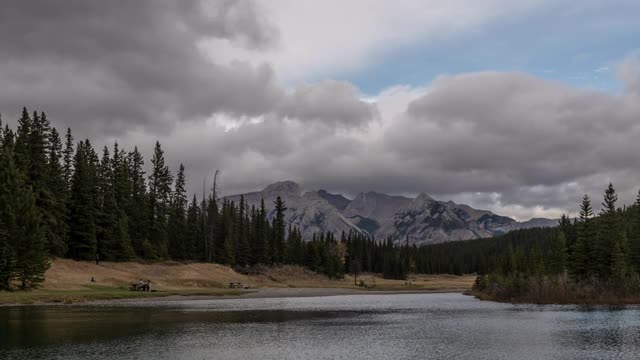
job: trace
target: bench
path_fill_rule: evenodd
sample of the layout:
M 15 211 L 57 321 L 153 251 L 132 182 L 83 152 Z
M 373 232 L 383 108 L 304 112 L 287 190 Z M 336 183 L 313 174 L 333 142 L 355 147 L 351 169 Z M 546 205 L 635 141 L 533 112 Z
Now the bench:
M 238 282 L 230 282 L 228 286 L 230 288 L 243 288 L 243 287 L 242 283 Z
M 137 283 L 135 283 L 131 284 L 129 288 L 130 291 L 151 291 L 150 286 L 150 282 L 149 282 L 141 284 Z

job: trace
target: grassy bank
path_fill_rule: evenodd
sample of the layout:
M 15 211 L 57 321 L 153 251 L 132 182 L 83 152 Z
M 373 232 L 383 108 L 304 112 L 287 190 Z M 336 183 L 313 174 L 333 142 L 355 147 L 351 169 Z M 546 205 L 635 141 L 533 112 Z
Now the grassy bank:
M 573 304 L 596 305 L 619 305 L 640 304 L 640 282 L 636 279 L 627 279 L 619 282 L 597 280 L 593 279 L 577 282 L 564 275 L 554 276 L 490 275 L 478 277 L 473 287 L 467 294 L 472 295 L 482 300 L 516 303 L 547 304 Z
M 15 304 L 29 305 L 30 304 L 57 304 L 55 303 L 70 304 L 100 300 L 107 300 L 161 297 L 176 295 L 185 296 L 231 296 L 243 294 L 241 291 L 229 289 L 204 289 L 163 291 L 149 292 L 132 292 L 127 289 L 96 286 L 88 286 L 83 289 L 71 289 L 67 290 L 53 289 L 38 289 L 30 291 L 11 291 L 0 292 L 0 305 Z
M 226 288 L 230 282 L 241 283 L 251 289 L 274 288 L 328 288 L 351 289 L 374 291 L 461 291 L 472 288 L 474 276 L 434 275 L 411 275 L 408 280 L 396 280 L 384 279 L 378 274 L 361 274 L 355 279 L 349 274 L 343 279 L 333 279 L 297 266 L 259 267 L 247 272 L 240 273 L 229 267 L 217 264 L 194 263 L 190 264 L 170 262 L 149 263 L 125 262 L 127 263 L 102 262 L 98 265 L 92 262 L 84 262 L 65 259 L 54 259 L 46 275 L 46 279 L 41 288 L 31 291 L 20 291 L 0 292 L 0 304 L 75 303 L 96 300 L 157 297 L 176 295 L 189 296 L 217 296 L 240 295 L 243 291 Z M 151 280 L 151 286 L 154 292 L 132 292 L 128 290 L 129 285 L 140 280 Z M 356 283 L 366 285 L 365 287 L 355 285 Z M 96 282 L 91 282 L 92 276 Z

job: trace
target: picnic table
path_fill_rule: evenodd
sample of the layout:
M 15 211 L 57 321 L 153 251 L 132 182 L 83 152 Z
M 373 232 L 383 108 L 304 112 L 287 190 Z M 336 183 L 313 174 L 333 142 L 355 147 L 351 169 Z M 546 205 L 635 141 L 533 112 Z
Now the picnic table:
M 150 286 L 151 281 L 149 280 L 145 281 L 147 282 L 143 282 L 141 281 L 136 283 L 132 283 L 130 286 L 129 290 L 132 291 L 151 291 Z

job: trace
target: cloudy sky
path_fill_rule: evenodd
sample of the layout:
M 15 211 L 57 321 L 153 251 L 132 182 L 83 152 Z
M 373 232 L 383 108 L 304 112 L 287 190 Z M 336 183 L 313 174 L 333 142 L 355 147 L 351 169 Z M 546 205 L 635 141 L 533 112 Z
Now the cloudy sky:
M 277 180 L 294 179 L 310 190 L 322 188 L 351 195 L 370 190 L 409 195 L 426 192 L 439 199 L 461 202 L 521 219 L 574 212 L 584 192 L 598 198 L 608 182 L 613 181 L 625 202 L 632 202 L 640 186 L 640 4 L 637 0 L 580 1 L 558 0 L 416 0 L 382 1 L 218 0 L 214 1 L 180 0 L 93 1 L 81 0 L 4 0 L 0 12 L 0 110 L 4 121 L 14 123 L 22 106 L 45 111 L 58 128 L 71 127 L 77 139 L 88 137 L 99 147 L 117 140 L 127 148 L 136 144 L 149 155 L 156 139 L 162 143 L 168 162 L 175 170 L 181 162 L 186 166 L 191 192 L 216 168 L 221 169 L 224 194 L 259 189 Z

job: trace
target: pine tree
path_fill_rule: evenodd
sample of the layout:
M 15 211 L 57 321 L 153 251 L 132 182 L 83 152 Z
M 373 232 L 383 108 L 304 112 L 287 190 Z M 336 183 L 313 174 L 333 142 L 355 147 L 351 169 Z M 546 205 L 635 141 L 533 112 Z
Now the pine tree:
M 247 265 L 249 262 L 249 255 L 250 251 L 248 238 L 248 234 L 247 234 L 249 226 L 247 217 L 246 204 L 243 196 L 241 195 L 237 216 L 237 240 L 235 254 L 236 252 L 236 264 L 243 266 Z
M 126 151 L 124 149 L 120 149 L 116 141 L 113 148 L 113 156 L 111 161 L 112 173 L 112 182 L 113 192 L 118 208 L 119 209 L 125 211 L 130 208 L 131 197 L 133 185 L 129 170 L 128 160 Z
M 29 144 L 31 133 L 32 121 L 25 106 L 18 122 L 18 126 L 16 134 L 14 149 L 15 164 L 18 170 L 25 175 L 29 173 L 30 167 L 29 161 L 31 157 L 30 150 L 30 144 Z
M 186 245 L 185 243 L 186 258 L 199 261 L 206 261 L 206 257 L 203 239 L 203 225 L 202 216 L 197 198 L 196 198 L 195 193 L 188 209 L 186 221 Z
M 152 254 L 145 252 L 145 244 L 149 244 L 149 221 L 150 217 L 148 203 L 148 198 L 144 167 L 144 160 L 142 155 L 135 146 L 134 150 L 128 154 L 127 161 L 127 170 L 130 181 L 130 186 L 131 190 L 129 196 L 130 200 L 125 210 L 127 215 L 129 227 L 129 235 L 136 255 L 143 257 L 152 257 Z
M 187 198 L 186 198 L 184 166 L 181 164 L 177 175 L 171 202 L 171 212 L 169 216 L 169 250 L 171 258 L 176 259 L 186 259 L 187 255 L 186 238 L 186 221 L 185 214 L 187 206 Z
M 127 190 L 128 186 L 126 165 L 122 158 L 123 153 L 119 149 L 116 142 L 114 146 L 114 153 L 112 158 L 107 147 L 103 148 L 103 156 L 99 166 L 97 206 L 97 247 L 98 259 L 117 261 L 125 261 L 131 259 L 134 254 L 128 231 L 128 219 L 124 208 L 128 202 Z
M 630 236 L 631 245 L 630 246 L 630 255 L 631 264 L 635 272 L 640 272 L 640 192 L 639 192 L 636 200 L 634 209 L 632 211 L 633 216 L 632 225 L 632 232 Z
M 50 196 L 50 201 L 44 210 L 48 214 L 43 218 L 48 221 L 47 228 L 47 245 L 49 253 L 54 256 L 64 256 L 67 251 L 67 235 L 68 231 L 67 222 L 67 190 L 64 175 L 64 170 L 61 164 L 62 150 L 61 140 L 59 134 L 55 128 L 52 128 L 49 137 L 48 158 L 46 176 L 46 187 Z
M 617 243 L 621 248 L 618 250 L 624 254 L 626 249 L 621 247 L 620 240 L 622 236 L 621 229 L 619 222 L 619 215 L 616 207 L 616 203 L 618 198 L 616 192 L 611 182 L 605 192 L 602 205 L 602 209 L 600 215 L 600 224 L 596 243 L 593 249 L 592 261 L 597 264 L 597 274 L 600 278 L 604 278 L 608 277 L 612 268 L 612 253 Z
M 613 247 L 611 251 L 611 267 L 610 271 L 612 279 L 616 281 L 621 281 L 625 279 L 628 274 L 628 266 L 623 248 L 621 245 L 621 239 L 615 242 Z
M 548 263 L 548 272 L 553 275 L 560 274 L 564 273 L 566 269 L 567 265 L 567 252 L 566 237 L 564 232 L 560 231 L 556 240 L 552 242 L 551 252 Z
M 113 156 L 111 161 L 112 171 L 112 191 L 117 209 L 116 214 L 116 224 L 112 229 L 113 244 L 112 249 L 114 260 L 123 261 L 129 260 L 135 256 L 135 253 L 129 232 L 129 219 L 127 211 L 130 207 L 132 190 L 133 187 L 129 171 L 129 165 L 127 159 L 127 152 L 123 149 L 119 149 L 118 143 L 116 142 L 113 149 Z
M 96 217 L 95 190 L 96 186 L 95 182 L 96 178 L 95 153 L 88 141 L 78 143 L 74 160 L 74 171 L 71 182 L 71 191 L 69 201 L 69 244 L 68 249 L 70 258 L 81 260 L 94 260 L 97 252 L 96 227 Z
M 269 260 L 269 256 L 267 242 L 268 226 L 264 199 L 261 199 L 260 209 L 256 211 L 256 218 L 254 228 L 255 228 L 253 238 L 254 243 L 252 247 L 253 249 L 253 261 L 257 264 L 267 264 Z
M 219 241 L 216 242 L 216 251 L 215 258 L 216 262 L 229 265 L 234 265 L 235 259 L 236 236 L 237 236 L 234 212 L 235 213 L 234 204 L 225 199 L 222 203 L 221 213 L 217 220 L 216 231 Z
M 171 191 L 172 177 L 168 167 L 165 164 L 164 157 L 164 153 L 159 142 L 156 142 L 152 159 L 152 173 L 149 177 L 149 188 L 150 240 L 154 253 L 153 258 L 168 258 L 168 240 L 167 223 L 169 210 Z
M 105 145 L 103 148 L 102 158 L 98 167 L 97 186 L 97 195 L 94 199 L 96 212 L 96 216 L 95 220 L 96 226 L 96 248 L 97 256 L 101 259 L 111 259 L 110 248 L 112 240 L 111 237 L 112 234 L 111 227 L 116 221 L 115 214 L 117 210 L 112 191 L 112 174 L 110 154 L 108 149 Z
M 44 235 L 40 228 L 40 213 L 35 204 L 35 197 L 24 181 L 24 177 L 16 167 L 13 160 L 13 154 L 4 150 L 0 159 L 0 288 L 9 288 L 12 280 L 18 280 L 21 289 L 37 287 L 44 279 L 44 274 L 49 266 Z
M 206 261 L 210 262 L 217 258 L 219 261 L 223 261 L 225 250 L 224 241 L 226 232 L 228 227 L 224 225 L 225 219 L 219 211 L 218 205 L 217 190 L 214 183 L 207 201 L 203 200 L 202 206 L 203 210 L 203 219 L 205 243 Z
M 275 208 L 275 214 L 273 220 L 273 233 L 272 254 L 273 261 L 276 263 L 282 263 L 284 259 L 285 249 L 285 238 L 286 232 L 285 215 L 284 213 L 287 209 L 284 202 L 279 195 L 274 202 Z
M 2 143 L 0 148 L 0 152 L 8 152 L 12 154 L 14 153 L 15 143 L 15 136 L 13 132 L 8 126 L 9 125 L 5 125 L 5 127 L 3 131 L 2 132 Z
M 74 151 L 74 139 L 71 132 L 71 128 L 67 128 L 65 139 L 65 148 L 63 154 L 64 156 L 63 160 L 64 166 L 64 179 L 67 191 L 71 189 L 71 180 L 73 171 Z
M 596 236 L 596 232 L 595 225 L 593 221 L 593 211 L 591 205 L 591 200 L 587 194 L 583 198 L 580 209 L 580 220 L 578 224 L 577 237 L 572 249 L 570 262 L 571 264 L 571 273 L 574 278 L 579 279 L 584 279 L 593 274 L 596 270 L 591 260 L 592 253 L 591 248 L 593 246 Z
M 15 263 L 16 257 L 13 239 L 10 236 L 10 228 L 15 220 L 13 210 L 8 207 L 9 201 L 9 196 L 12 196 L 12 190 L 9 182 L 17 176 L 17 172 L 13 163 L 13 149 L 8 144 L 10 132 L 7 127 L 2 133 L 0 148 L 0 290 L 5 290 L 10 288 L 10 284 L 15 270 Z
M 29 161 L 29 169 L 27 172 L 28 183 L 33 187 L 36 197 L 42 197 L 48 190 L 46 186 L 47 152 L 50 128 L 50 124 L 45 113 L 38 114 L 34 112 L 28 137 Z

